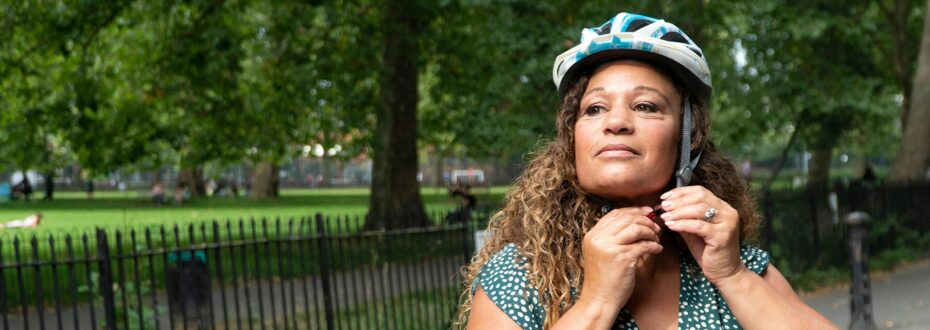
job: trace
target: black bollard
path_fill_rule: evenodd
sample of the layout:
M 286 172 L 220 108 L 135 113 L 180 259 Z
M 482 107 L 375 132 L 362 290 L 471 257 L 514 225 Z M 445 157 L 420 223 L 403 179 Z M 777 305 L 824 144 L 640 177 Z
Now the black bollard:
M 851 212 L 845 217 L 844 222 L 848 228 L 848 242 L 850 250 L 851 281 L 850 285 L 851 295 L 851 319 L 849 329 L 877 329 L 872 313 L 871 290 L 868 266 L 868 259 L 867 228 L 871 221 L 869 215 L 863 212 Z

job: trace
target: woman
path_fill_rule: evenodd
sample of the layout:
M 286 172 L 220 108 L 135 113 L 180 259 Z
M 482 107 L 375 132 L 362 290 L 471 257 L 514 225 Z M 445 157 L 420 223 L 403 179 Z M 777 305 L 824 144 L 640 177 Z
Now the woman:
M 580 44 L 557 57 L 552 73 L 563 102 L 557 120 L 558 137 L 536 155 L 507 196 L 505 207 L 490 222 L 491 237 L 467 269 L 466 281 L 472 285 L 463 295 L 459 324 L 475 329 L 606 328 L 786 328 L 834 328 L 830 322 L 802 302 L 762 250 L 746 245 L 754 236 L 760 219 L 749 193 L 733 165 L 721 155 L 708 140 L 709 116 L 707 108 L 711 92 L 710 73 L 701 51 L 682 30 L 664 21 L 622 12 L 602 26 L 583 30 Z
M 23 219 L 17 219 L 8 221 L 4 223 L 0 224 L 0 229 L 5 229 L 28 228 L 36 228 L 41 221 L 42 216 L 41 212 L 28 216 Z

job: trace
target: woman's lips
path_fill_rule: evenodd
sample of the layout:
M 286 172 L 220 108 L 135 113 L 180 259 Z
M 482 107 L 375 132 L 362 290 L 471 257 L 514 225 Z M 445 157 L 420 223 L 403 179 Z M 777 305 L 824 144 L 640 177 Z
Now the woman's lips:
M 638 151 L 624 144 L 609 144 L 598 151 L 597 156 L 616 157 L 625 157 L 639 155 Z

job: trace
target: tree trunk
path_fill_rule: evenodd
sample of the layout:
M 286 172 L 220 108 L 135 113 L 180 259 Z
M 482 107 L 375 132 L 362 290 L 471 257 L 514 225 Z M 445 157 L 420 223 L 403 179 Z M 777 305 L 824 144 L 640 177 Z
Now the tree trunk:
M 887 55 L 893 58 L 892 62 L 894 74 L 903 96 L 901 114 L 899 118 L 903 128 L 907 127 L 911 100 L 911 94 L 913 90 L 913 72 L 912 67 L 917 55 L 912 42 L 911 30 L 908 23 L 909 17 L 916 8 L 910 1 L 892 1 L 889 8 L 889 3 L 885 1 L 877 1 L 879 8 L 884 16 L 887 29 L 892 38 L 891 54 Z
M 44 173 L 44 180 L 45 194 L 42 200 L 48 201 L 52 201 L 54 192 L 54 171 L 50 170 Z
M 788 159 L 789 153 L 795 142 L 799 134 L 798 134 L 800 130 L 802 121 L 800 120 L 796 120 L 794 128 L 788 142 L 782 150 L 782 153 L 776 166 L 772 172 L 770 178 L 764 183 L 763 187 L 763 191 L 769 191 L 777 178 L 780 172 L 783 168 Z
M 808 186 L 815 188 L 828 188 L 830 168 L 832 155 L 832 146 L 823 145 L 816 147 L 813 151 L 808 171 Z
M 438 148 L 436 148 L 435 158 L 435 187 L 440 188 L 445 186 L 444 182 L 443 173 L 444 155 L 442 151 Z
M 190 193 L 192 197 L 201 197 L 206 195 L 205 183 L 202 177 L 202 173 L 200 169 L 196 167 L 183 167 L 178 176 L 177 183 L 179 187 L 186 188 Z
M 930 154 L 930 10 L 926 10 L 922 38 L 918 61 L 918 66 L 914 79 L 911 103 L 901 145 L 891 169 L 889 180 L 894 181 L 911 181 L 926 180 L 927 161 Z M 930 6 L 930 0 L 928 0 L 928 6 Z
M 850 162 L 853 168 L 853 173 L 854 177 L 858 178 L 862 178 L 865 172 L 866 168 L 870 166 L 870 162 L 866 154 L 862 151 L 857 150 L 850 154 L 848 162 Z M 857 142 L 860 146 L 865 144 L 861 142 Z
M 275 198 L 278 196 L 279 182 L 277 173 L 279 168 L 272 161 L 264 160 L 257 165 L 253 173 L 251 180 L 251 185 L 250 198 L 257 200 Z
M 377 122 L 376 137 L 373 143 L 373 158 L 372 181 L 369 209 L 365 229 L 393 229 L 423 226 L 428 223 L 416 179 L 418 167 L 416 143 L 417 133 L 416 107 L 418 102 L 417 79 L 418 44 L 417 40 L 418 22 L 424 16 L 416 10 L 419 4 L 415 3 L 407 8 L 402 0 L 386 0 L 382 22 L 382 68 L 380 86 L 380 105 L 377 110 Z

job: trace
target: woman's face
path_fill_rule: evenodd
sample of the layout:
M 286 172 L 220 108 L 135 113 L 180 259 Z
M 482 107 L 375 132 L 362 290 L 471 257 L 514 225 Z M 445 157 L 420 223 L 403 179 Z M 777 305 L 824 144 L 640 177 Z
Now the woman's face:
M 586 192 L 623 204 L 652 206 L 657 200 L 657 195 L 671 180 L 677 159 L 680 130 L 681 97 L 671 80 L 648 64 L 634 61 L 618 61 L 605 64 L 595 70 L 581 99 L 578 117 L 574 127 L 575 155 L 576 172 L 581 186 Z

